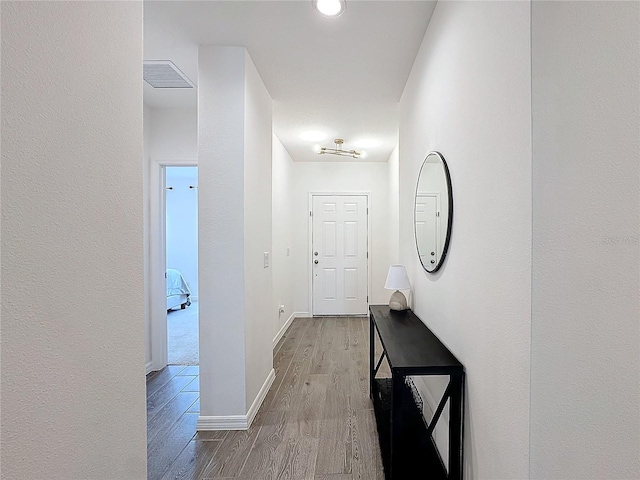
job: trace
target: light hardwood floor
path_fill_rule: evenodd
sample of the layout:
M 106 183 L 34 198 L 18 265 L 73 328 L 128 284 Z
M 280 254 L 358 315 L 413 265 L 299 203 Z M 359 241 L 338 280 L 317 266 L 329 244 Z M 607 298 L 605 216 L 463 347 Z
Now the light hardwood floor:
M 275 479 L 342 480 L 384 480 L 384 476 L 372 404 L 368 396 L 368 319 L 363 317 L 296 318 L 276 348 L 274 355 L 275 380 L 251 427 L 245 431 L 195 432 L 199 409 L 198 366 L 169 366 L 161 371 L 150 374 L 147 380 L 148 418 L 148 479 L 228 479 L 251 480 Z

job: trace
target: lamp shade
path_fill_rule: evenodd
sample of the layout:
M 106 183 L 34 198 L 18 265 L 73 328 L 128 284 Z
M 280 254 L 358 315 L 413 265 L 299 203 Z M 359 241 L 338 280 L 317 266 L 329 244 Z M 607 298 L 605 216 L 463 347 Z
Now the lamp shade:
M 384 289 L 399 290 L 407 290 L 411 288 L 405 266 L 403 265 L 391 265 L 388 274 L 385 285 Z

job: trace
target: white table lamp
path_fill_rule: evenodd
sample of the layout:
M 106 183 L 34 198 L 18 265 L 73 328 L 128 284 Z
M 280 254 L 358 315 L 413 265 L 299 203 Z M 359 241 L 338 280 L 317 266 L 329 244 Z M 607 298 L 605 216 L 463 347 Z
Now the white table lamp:
M 389 304 L 390 309 L 400 311 L 408 309 L 407 300 L 404 294 L 399 290 L 409 290 L 411 287 L 406 270 L 404 265 L 391 265 L 388 274 L 385 285 L 385 289 L 395 290 L 390 299 Z

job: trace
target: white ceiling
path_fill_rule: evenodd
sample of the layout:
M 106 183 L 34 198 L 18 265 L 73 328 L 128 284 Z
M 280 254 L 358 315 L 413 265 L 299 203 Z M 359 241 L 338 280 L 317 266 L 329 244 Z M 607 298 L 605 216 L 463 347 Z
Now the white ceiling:
M 398 103 L 435 5 L 435 1 L 393 1 L 347 0 L 346 12 L 338 18 L 324 18 L 313 10 L 311 0 L 267 1 L 148 1 L 144 2 L 144 60 L 172 60 L 196 85 L 198 45 L 245 46 L 274 102 L 273 113 L 274 131 L 294 161 L 364 161 L 330 155 L 318 156 L 313 150 L 314 144 L 334 148 L 333 138 L 345 138 L 344 149 L 366 150 L 366 161 L 386 161 L 398 141 Z M 193 89 L 155 89 L 144 83 L 144 104 L 159 108 L 197 106 L 197 92 Z M 327 138 L 320 142 L 300 140 L 300 133 L 310 130 L 326 132 Z M 380 143 L 375 147 L 359 147 L 365 141 Z

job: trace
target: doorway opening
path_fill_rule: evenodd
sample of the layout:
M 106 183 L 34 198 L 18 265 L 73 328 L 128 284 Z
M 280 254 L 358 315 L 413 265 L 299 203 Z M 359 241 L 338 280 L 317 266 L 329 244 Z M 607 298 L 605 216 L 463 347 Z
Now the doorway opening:
M 165 274 L 167 301 L 166 310 L 167 340 L 167 359 L 169 365 L 199 365 L 199 345 L 198 324 L 199 320 L 198 297 L 198 213 L 197 209 L 198 173 L 198 166 L 166 166 L 164 170 L 165 174 Z

